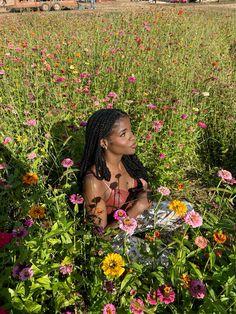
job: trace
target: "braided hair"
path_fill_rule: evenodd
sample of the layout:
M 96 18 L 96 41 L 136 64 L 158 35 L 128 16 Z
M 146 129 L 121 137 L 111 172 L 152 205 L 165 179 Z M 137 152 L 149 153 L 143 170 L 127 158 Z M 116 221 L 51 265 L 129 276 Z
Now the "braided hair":
M 116 121 L 124 117 L 128 117 L 128 114 L 123 111 L 119 109 L 100 109 L 93 114 L 89 119 L 86 126 L 85 145 L 83 156 L 81 161 L 80 176 L 81 182 L 88 171 L 94 164 L 95 166 L 95 175 L 97 179 L 102 180 L 110 181 L 111 175 L 110 171 L 106 164 L 100 143 L 101 139 L 108 137 L 111 133 L 114 125 Z M 129 174 L 132 178 L 137 179 L 143 178 L 143 179 L 147 180 L 147 172 L 145 168 L 137 157 L 136 155 L 124 155 L 122 158 L 123 165 Z

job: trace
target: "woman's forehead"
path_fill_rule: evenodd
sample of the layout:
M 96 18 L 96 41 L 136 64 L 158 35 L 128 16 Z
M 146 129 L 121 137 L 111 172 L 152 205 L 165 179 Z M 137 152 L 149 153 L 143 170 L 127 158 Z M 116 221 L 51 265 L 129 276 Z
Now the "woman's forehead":
M 131 127 L 130 119 L 127 115 L 126 117 L 122 117 L 114 123 L 113 127 L 112 128 L 112 132 L 114 132 L 118 131 L 118 132 L 124 129 L 130 129 Z

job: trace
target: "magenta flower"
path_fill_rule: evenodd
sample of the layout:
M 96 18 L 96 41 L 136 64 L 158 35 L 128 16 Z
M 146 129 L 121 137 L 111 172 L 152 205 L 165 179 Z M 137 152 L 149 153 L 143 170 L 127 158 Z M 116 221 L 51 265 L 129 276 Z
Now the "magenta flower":
M 139 314 L 143 313 L 143 309 L 142 308 L 144 307 L 144 303 L 142 299 L 138 298 L 136 298 L 131 301 L 132 302 L 130 306 L 131 311 L 135 314 Z
M 6 73 L 5 72 L 4 70 L 0 70 L 0 76 L 2 76 Z
M 22 281 L 28 280 L 28 279 L 32 278 L 33 274 L 33 269 L 32 271 L 31 267 L 26 267 L 22 269 L 19 273 L 19 279 Z
M 160 286 L 157 291 L 157 296 L 159 299 L 161 303 L 170 304 L 168 303 L 173 303 L 175 300 L 175 293 L 172 287 L 165 284 L 161 286 Z
M 83 204 L 84 200 L 84 199 L 81 195 L 77 194 L 72 194 L 72 196 L 71 194 L 69 198 L 71 202 L 71 203 L 76 204 Z
M 36 126 L 37 124 L 37 120 L 35 119 L 28 119 L 30 120 L 26 120 L 24 123 L 24 125 L 31 126 Z
M 188 224 L 194 228 L 199 227 L 202 225 L 203 221 L 202 217 L 198 213 L 193 210 L 192 210 L 188 212 L 184 218 L 185 223 Z
M 30 217 L 26 219 L 23 223 L 24 227 L 28 228 L 32 226 L 34 223 L 34 222 L 33 218 Z
M 0 170 L 3 170 L 7 168 L 8 167 L 6 163 L 4 162 L 5 163 L 0 163 Z
M 12 138 L 10 137 L 5 137 L 3 141 L 2 142 L 3 145 L 6 145 L 12 141 Z
M 0 236 L 0 248 L 4 247 L 5 246 L 11 242 L 13 236 L 12 233 L 7 233 L 3 232 L 3 234 L 1 231 Z
M 154 291 L 150 291 L 147 295 L 147 302 L 152 305 L 156 305 L 157 303 L 157 292 L 156 290 Z
M 131 218 L 127 216 L 123 219 L 118 221 L 118 225 L 120 229 L 126 232 L 130 235 L 132 235 L 134 232 L 137 226 L 137 221 L 133 218 Z
M 111 91 L 110 93 L 109 91 L 108 97 L 110 97 L 114 99 L 116 99 L 118 96 L 115 92 Z
M 86 121 L 81 121 L 80 124 L 81 127 L 86 127 L 87 123 Z
M 62 160 L 61 164 L 64 168 L 68 168 L 73 166 L 74 164 L 73 160 L 69 158 L 64 158 L 66 159 Z
M 128 81 L 131 83 L 135 83 L 137 79 L 136 78 L 133 74 L 132 76 L 128 77 Z
M 0 314 L 9 314 L 9 311 L 8 311 L 4 308 L 1 307 L 0 310 Z
M 170 195 L 170 190 L 166 187 L 161 186 L 161 187 L 158 188 L 157 191 L 158 192 L 163 196 L 167 196 Z
M 203 299 L 205 297 L 206 293 L 206 288 L 205 284 L 201 281 L 196 279 L 190 281 L 190 285 L 189 290 L 191 295 L 195 298 L 199 299 Z
M 59 272 L 64 275 L 70 274 L 71 273 L 73 269 L 73 265 L 69 264 L 63 264 L 65 265 L 61 265 L 59 269 Z
M 102 314 L 116 314 L 116 307 L 112 304 L 106 304 L 103 309 Z
M 14 238 L 23 238 L 28 235 L 28 231 L 26 230 L 24 226 L 19 226 L 21 227 L 18 227 L 14 229 L 13 228 L 12 234 Z
M 149 103 L 151 104 L 148 104 L 145 106 L 151 109 L 153 109 L 157 108 L 157 106 L 153 104 Z
M 204 122 L 200 121 L 199 120 L 198 125 L 199 127 L 203 129 L 206 129 L 207 127 L 207 126 Z
M 186 120 L 188 116 L 187 114 L 182 114 L 181 117 L 181 119 Z
M 60 83 L 66 81 L 66 77 L 62 76 L 63 77 L 59 77 L 56 79 L 56 83 Z
M 118 220 L 118 221 L 123 219 L 123 218 L 127 217 L 127 215 L 126 211 L 122 210 L 123 209 L 119 209 L 115 211 L 113 215 L 114 219 Z
M 164 153 L 160 153 L 159 156 L 160 159 L 164 159 L 166 156 Z

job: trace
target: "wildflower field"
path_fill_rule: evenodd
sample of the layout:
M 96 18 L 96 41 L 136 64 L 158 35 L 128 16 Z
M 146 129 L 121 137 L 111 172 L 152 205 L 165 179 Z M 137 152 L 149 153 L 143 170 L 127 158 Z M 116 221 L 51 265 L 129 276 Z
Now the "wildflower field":
M 236 175 L 236 46 L 235 11 L 199 11 L 192 9 L 150 7 L 150 11 L 82 14 L 75 12 L 16 14 L 0 15 L 0 211 L 0 313 L 94 313 L 117 314 L 140 313 L 236 313 L 236 252 L 235 241 L 236 219 L 235 215 Z M 120 254 L 114 252 L 110 243 L 94 229 L 85 212 L 78 180 L 79 167 L 84 140 L 84 127 L 89 116 L 98 108 L 122 108 L 129 113 L 138 145 L 137 154 L 149 171 L 149 182 L 153 192 L 151 197 L 159 204 L 162 199 L 170 202 L 170 209 L 182 215 L 185 200 L 192 203 L 194 210 L 182 217 L 182 226 L 166 238 L 165 231 L 154 226 L 153 231 L 141 236 L 149 248 L 143 252 L 147 259 L 155 258 L 159 261 L 163 252 L 168 252 L 168 261 L 152 265 L 131 261 L 125 250 Z

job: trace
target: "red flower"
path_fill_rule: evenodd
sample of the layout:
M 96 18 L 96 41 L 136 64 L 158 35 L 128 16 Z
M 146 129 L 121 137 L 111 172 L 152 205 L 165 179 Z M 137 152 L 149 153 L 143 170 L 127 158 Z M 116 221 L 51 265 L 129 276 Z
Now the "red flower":
M 4 247 L 6 245 L 11 242 L 11 241 L 13 237 L 11 233 L 0 233 L 0 248 Z

